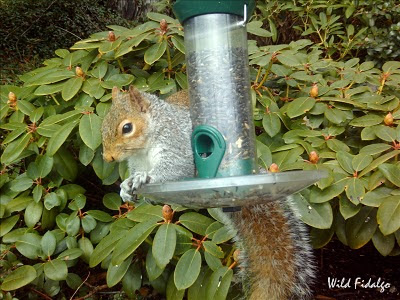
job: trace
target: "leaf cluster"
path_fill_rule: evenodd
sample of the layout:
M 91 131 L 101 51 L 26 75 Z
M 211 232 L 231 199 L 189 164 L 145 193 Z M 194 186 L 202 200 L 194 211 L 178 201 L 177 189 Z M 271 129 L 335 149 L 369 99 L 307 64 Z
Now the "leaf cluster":
M 98 32 L 66 49 L 58 49 L 55 57 L 45 61 L 44 66 L 21 76 L 22 86 L 2 86 L 0 93 L 1 166 L 0 181 L 1 290 L 18 295 L 30 291 L 24 289 L 28 284 L 52 297 L 83 295 L 96 291 L 97 276 L 87 274 L 105 271 L 106 288 L 122 289 L 129 298 L 137 298 L 136 291 L 145 286 L 172 299 L 226 299 L 235 287 L 231 287 L 234 248 L 230 242 L 232 235 L 224 226 L 217 210 L 193 211 L 173 206 L 173 216 L 165 217 L 161 206 L 122 204 L 118 193 L 119 183 L 129 175 L 125 163 L 104 163 L 101 154 L 100 125 L 110 106 L 112 86 L 126 89 L 131 83 L 140 90 L 158 94 L 163 97 L 187 87 L 182 26 L 175 19 L 156 13 L 149 13 L 147 22 L 132 29 L 114 25 L 109 32 Z M 314 246 L 325 245 L 335 233 L 342 242 L 353 248 L 361 247 L 371 240 L 382 254 L 399 254 L 400 230 L 399 164 L 397 158 L 400 152 L 399 103 L 400 63 L 388 62 L 376 69 L 373 62 L 361 62 L 356 58 L 340 62 L 325 58 L 324 47 L 309 40 L 300 40 L 287 44 L 265 46 L 250 39 L 249 50 L 254 117 L 258 131 L 257 146 L 260 164 L 266 168 L 276 163 L 280 171 L 299 169 L 307 170 L 324 169 L 330 176 L 295 197 L 302 220 L 313 227 Z M 263 28 L 262 22 L 253 21 L 248 25 L 249 33 L 265 38 L 273 33 Z

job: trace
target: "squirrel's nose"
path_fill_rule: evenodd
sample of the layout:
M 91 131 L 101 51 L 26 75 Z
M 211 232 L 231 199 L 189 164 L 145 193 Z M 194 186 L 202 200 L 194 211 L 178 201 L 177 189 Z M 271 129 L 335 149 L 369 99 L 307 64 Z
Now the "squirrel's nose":
M 113 154 L 108 153 L 104 153 L 103 155 L 103 159 L 107 162 L 112 162 L 116 159 L 111 155 Z

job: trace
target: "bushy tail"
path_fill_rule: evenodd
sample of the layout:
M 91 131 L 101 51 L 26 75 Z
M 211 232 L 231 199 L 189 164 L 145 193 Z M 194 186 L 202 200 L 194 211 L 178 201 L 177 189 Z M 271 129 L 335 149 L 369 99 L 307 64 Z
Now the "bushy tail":
M 225 221 L 229 229 L 236 232 L 236 243 L 240 250 L 240 275 L 243 280 L 247 300 L 258 300 L 311 299 L 310 285 L 314 278 L 315 267 L 313 261 L 312 247 L 310 246 L 306 227 L 295 215 L 295 211 L 293 211 L 291 198 L 287 198 L 286 201 L 278 201 L 253 206 L 243 207 L 240 212 L 232 213 L 230 217 L 226 216 Z

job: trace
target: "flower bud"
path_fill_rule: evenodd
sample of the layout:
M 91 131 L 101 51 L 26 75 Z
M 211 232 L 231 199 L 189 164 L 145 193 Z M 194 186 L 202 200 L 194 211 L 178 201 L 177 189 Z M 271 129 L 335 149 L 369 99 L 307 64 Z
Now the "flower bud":
M 394 121 L 393 115 L 389 112 L 384 118 L 384 121 L 385 125 L 389 126 L 393 125 L 393 121 Z
M 165 19 L 162 19 L 160 22 L 160 27 L 161 31 L 166 32 L 168 28 L 168 25 Z
M 8 96 L 8 100 L 11 102 L 15 102 L 17 99 L 16 95 L 14 94 L 16 93 L 10 92 L 9 92 Z
M 15 94 L 16 93 L 10 92 L 9 91 L 7 104 L 12 108 L 14 108 L 15 107 L 17 102 L 17 98 Z
M 169 205 L 164 205 L 162 211 L 163 217 L 167 223 L 170 223 L 172 221 L 173 215 L 173 211 Z
M 84 73 L 82 69 L 78 66 L 77 66 L 75 70 L 77 76 L 82 77 L 84 76 Z
M 276 163 L 272 163 L 269 168 L 269 172 L 274 173 L 279 172 L 279 168 L 277 164 Z
M 319 92 L 318 87 L 319 86 L 315 83 L 316 84 L 313 84 L 309 94 L 311 96 L 309 97 L 315 98 L 317 97 Z
M 236 249 L 233 254 L 233 258 L 235 262 L 238 262 L 239 261 L 239 257 L 240 251 L 237 249 Z
M 315 164 L 319 161 L 319 157 L 317 152 L 315 151 L 311 151 L 309 155 L 309 161 L 314 164 Z
M 115 33 L 113 31 L 109 31 L 108 35 L 108 39 L 110 42 L 114 42 L 116 39 Z

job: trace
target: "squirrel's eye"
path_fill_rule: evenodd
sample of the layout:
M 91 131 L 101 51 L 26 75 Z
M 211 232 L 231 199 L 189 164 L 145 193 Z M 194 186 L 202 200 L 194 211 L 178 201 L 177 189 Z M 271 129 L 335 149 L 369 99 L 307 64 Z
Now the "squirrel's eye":
M 122 129 L 122 133 L 125 134 L 127 134 L 131 132 L 133 128 L 132 123 L 125 123 L 127 124 L 123 125 Z

